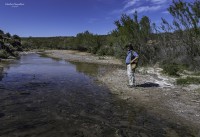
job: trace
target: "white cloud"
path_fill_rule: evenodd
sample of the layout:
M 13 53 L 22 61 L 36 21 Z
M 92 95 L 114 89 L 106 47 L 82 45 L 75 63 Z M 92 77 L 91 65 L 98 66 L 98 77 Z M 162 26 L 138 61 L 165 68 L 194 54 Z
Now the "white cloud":
M 157 4 L 162 4 L 166 3 L 167 0 L 150 0 L 152 3 Z
M 149 2 L 153 4 L 154 5 L 162 5 L 166 3 L 168 1 L 166 0 L 129 0 L 125 1 L 125 4 L 123 10 L 124 8 L 124 10 L 128 8 L 136 5 L 136 4 L 140 5 L 139 4 L 141 5 L 147 2 Z
M 132 9 L 126 12 L 129 14 L 135 13 L 136 10 L 138 13 L 150 11 L 155 11 L 161 9 L 161 6 L 159 5 L 157 6 L 144 6 Z
M 164 14 L 170 14 L 168 13 L 170 12 L 166 11 L 161 12 Z
M 126 1 L 126 3 L 124 7 L 124 9 L 126 9 L 134 5 L 141 0 L 128 0 L 130 1 Z
M 111 13 L 114 14 L 119 14 L 124 13 L 131 14 L 135 12 L 136 10 L 139 13 L 143 12 L 154 11 L 160 10 L 160 9 L 165 7 L 167 2 L 167 0 L 127 0 L 123 3 L 124 5 L 122 9 L 115 10 Z

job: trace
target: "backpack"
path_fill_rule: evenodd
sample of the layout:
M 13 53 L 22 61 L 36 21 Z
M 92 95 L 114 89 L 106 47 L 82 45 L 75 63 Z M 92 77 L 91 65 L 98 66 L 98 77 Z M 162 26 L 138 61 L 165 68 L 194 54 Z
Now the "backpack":
M 138 63 L 138 59 L 136 59 L 134 63 L 131 63 L 131 68 L 134 72 L 136 68 Z M 133 54 L 134 51 L 132 51 L 131 54 L 131 59 L 132 61 L 135 57 Z

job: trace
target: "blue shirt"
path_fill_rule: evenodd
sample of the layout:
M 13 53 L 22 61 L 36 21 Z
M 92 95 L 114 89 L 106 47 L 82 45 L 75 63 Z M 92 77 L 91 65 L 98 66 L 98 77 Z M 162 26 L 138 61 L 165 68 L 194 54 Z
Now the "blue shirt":
M 140 56 L 134 51 L 131 50 L 127 52 L 126 63 L 126 64 L 130 64 L 131 60 L 131 56 L 132 54 L 132 59 L 135 59 L 133 58 Z

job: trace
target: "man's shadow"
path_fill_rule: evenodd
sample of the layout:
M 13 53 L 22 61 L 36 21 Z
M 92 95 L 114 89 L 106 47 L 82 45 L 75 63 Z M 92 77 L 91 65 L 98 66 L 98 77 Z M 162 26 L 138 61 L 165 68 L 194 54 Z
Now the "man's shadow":
M 143 84 L 136 85 L 136 87 L 142 87 L 146 88 L 151 87 L 160 87 L 160 85 L 156 83 L 148 82 L 147 82 Z

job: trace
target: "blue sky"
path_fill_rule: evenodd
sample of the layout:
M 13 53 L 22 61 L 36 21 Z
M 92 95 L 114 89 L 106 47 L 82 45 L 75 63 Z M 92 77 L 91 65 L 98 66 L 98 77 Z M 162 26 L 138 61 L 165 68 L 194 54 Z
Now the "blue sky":
M 145 15 L 149 17 L 152 22 L 159 24 L 162 16 L 166 19 L 171 20 L 171 16 L 166 10 L 172 0 L 0 0 L 0 28 L 5 32 L 9 32 L 12 34 L 16 34 L 23 37 L 27 37 L 31 36 L 35 37 L 62 36 L 74 36 L 78 33 L 83 32 L 87 30 L 95 34 L 106 34 L 115 29 L 114 21 L 118 20 L 123 13 L 125 13 L 132 16 L 136 9 L 138 12 L 138 16 L 141 17 Z

